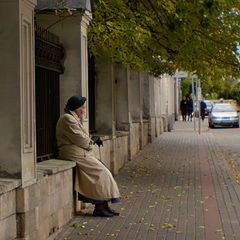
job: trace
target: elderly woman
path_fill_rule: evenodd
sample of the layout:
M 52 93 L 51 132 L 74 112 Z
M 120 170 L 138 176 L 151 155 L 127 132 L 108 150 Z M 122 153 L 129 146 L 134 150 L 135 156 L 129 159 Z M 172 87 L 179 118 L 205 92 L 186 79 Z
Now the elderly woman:
M 95 143 L 89 138 L 89 134 L 85 130 L 80 120 L 85 112 L 86 97 L 72 96 L 67 102 L 65 110 L 65 114 L 61 116 L 57 123 L 56 132 L 57 144 L 59 152 L 59 157 L 62 159 L 72 160 L 77 163 L 75 179 L 75 190 L 78 194 L 79 200 L 90 203 L 95 204 L 95 208 L 92 216 L 110 217 L 120 214 L 113 210 L 108 206 L 108 202 L 116 203 L 120 201 L 120 194 L 116 183 L 109 169 L 99 160 L 95 157 L 91 145 Z

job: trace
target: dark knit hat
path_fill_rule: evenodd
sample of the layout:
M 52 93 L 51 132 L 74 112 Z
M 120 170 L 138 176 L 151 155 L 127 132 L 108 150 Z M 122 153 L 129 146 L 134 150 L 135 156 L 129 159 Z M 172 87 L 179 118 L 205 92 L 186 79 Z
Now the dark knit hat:
M 77 96 L 73 96 L 69 98 L 66 105 L 66 110 L 70 110 L 73 111 L 77 109 L 83 105 L 85 103 L 86 99 L 85 97 Z

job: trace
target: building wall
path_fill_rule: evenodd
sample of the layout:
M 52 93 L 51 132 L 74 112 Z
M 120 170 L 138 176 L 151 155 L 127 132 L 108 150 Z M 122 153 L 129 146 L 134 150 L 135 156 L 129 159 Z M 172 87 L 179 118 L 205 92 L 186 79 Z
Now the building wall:
M 1 82 L 0 93 L 1 103 L 0 107 L 1 115 L 0 123 L 3 127 L 1 132 L 0 141 L 0 150 L 1 154 L 0 159 L 0 177 L 6 173 L 10 176 L 18 177 L 22 179 L 22 184 L 27 185 L 35 182 L 35 92 L 34 54 L 34 38 L 33 9 L 36 3 L 35 0 L 14 0 L 10 1 L 0 1 L 0 20 L 1 24 L 0 53 L 0 76 Z
M 121 63 L 114 63 L 114 73 L 115 93 L 114 99 L 115 109 L 116 129 L 118 131 L 128 131 L 129 115 L 129 108 L 128 99 L 129 101 L 128 91 L 129 71 L 123 67 Z
M 15 239 L 24 240 L 53 240 L 56 235 L 63 226 L 72 218 L 74 209 L 73 198 L 73 169 L 75 162 L 56 160 L 50 160 L 38 164 L 38 181 L 30 186 L 22 187 L 20 180 L 8 179 L 0 179 L 0 240 L 11 240 Z
M 129 159 L 129 155 L 128 148 L 129 148 L 128 144 L 128 140 L 129 136 L 125 134 L 121 134 L 123 135 L 117 136 L 114 140 L 114 146 L 113 150 L 114 158 L 114 163 L 111 168 L 113 174 L 116 175 L 117 175 L 119 171 Z
M 150 142 L 149 129 L 150 124 L 149 121 L 145 120 L 144 122 L 143 120 L 143 129 L 142 127 L 143 135 L 142 144 L 143 148 L 145 146 Z
M 103 56 L 98 58 L 96 62 L 95 77 L 96 92 L 95 95 L 95 126 L 97 134 L 106 135 L 115 135 L 115 125 L 114 96 L 114 69 L 113 64 L 110 59 Z
M 7 192 L 3 193 L 0 194 L 0 240 L 9 240 L 16 239 L 17 235 L 17 231 L 16 212 L 16 189 L 12 189 Z
M 129 160 L 132 160 L 133 156 L 137 154 L 139 152 L 140 148 L 140 123 L 139 123 L 136 122 L 131 124 L 129 134 L 129 145 L 128 149 L 129 153 Z
M 36 240 L 52 240 L 63 226 L 72 218 L 73 214 L 73 171 L 72 169 L 75 165 L 75 163 L 68 161 L 54 160 L 51 160 L 38 164 L 39 173 L 39 178 L 36 183 L 28 187 L 22 188 L 18 188 L 16 193 L 17 217 L 17 239 Z
M 19 61 L 20 55 L 19 44 L 18 17 L 19 11 L 18 2 L 1 1 L 0 6 L 0 16 L 1 28 L 0 49 L 1 53 L 0 64 L 0 76 L 1 82 L 0 95 L 2 104 L 0 110 L 2 114 L 0 121 L 1 126 L 3 126 L 0 139 L 0 146 L 1 154 L 0 158 L 1 166 L 1 170 L 4 170 L 12 174 L 20 173 L 21 165 L 20 161 L 16 160 L 20 158 L 20 153 L 19 148 L 14 147 L 20 143 L 21 136 L 20 127 L 20 108 L 19 104 L 20 98 L 20 66 Z M 14 11 L 11 9 L 17 9 Z M 9 164 L 10 160 L 12 164 Z M 12 97 L 8 96 L 12 95 Z
M 71 96 L 76 95 L 80 95 L 88 98 L 88 65 L 87 28 L 89 23 L 91 19 L 91 14 L 80 12 L 73 17 L 67 18 L 63 21 L 57 24 L 53 24 L 59 21 L 59 17 L 55 16 L 52 14 L 39 14 L 35 16 L 36 20 L 36 23 L 45 28 L 47 28 L 52 25 L 54 25 L 49 30 L 58 36 L 59 36 L 61 44 L 62 44 L 65 50 L 64 63 L 64 73 L 60 75 L 60 111 L 63 115 L 66 102 Z M 86 128 L 88 128 L 88 101 L 87 103 L 86 112 L 83 118 L 83 123 Z

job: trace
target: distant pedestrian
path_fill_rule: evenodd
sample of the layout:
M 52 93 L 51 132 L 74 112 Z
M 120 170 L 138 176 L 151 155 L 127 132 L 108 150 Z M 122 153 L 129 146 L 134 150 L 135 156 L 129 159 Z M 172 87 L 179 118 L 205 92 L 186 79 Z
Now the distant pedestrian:
M 187 98 L 187 108 L 188 122 L 189 120 L 192 121 L 193 114 L 192 116 L 193 108 L 193 102 L 190 96 Z
M 205 103 L 203 99 L 200 104 L 200 109 L 202 121 L 204 121 L 205 117 L 205 111 L 207 107 L 206 103 Z
M 181 100 L 180 107 L 181 112 L 183 121 L 186 121 L 187 109 L 187 103 L 186 96 L 183 96 L 183 99 Z

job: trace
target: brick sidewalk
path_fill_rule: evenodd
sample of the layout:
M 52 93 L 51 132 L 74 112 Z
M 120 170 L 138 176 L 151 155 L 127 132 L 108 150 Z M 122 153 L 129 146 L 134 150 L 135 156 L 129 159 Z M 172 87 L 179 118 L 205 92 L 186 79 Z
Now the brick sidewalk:
M 98 240 L 129 240 L 133 239 L 142 240 L 183 240 L 218 240 L 222 239 L 231 240 L 240 240 L 240 190 L 220 150 L 215 144 L 213 136 L 209 133 L 205 124 L 200 135 L 193 132 L 193 122 L 176 122 L 172 132 L 162 134 L 154 143 L 150 144 L 122 169 L 116 179 L 122 194 L 122 202 L 111 206 L 122 213 L 119 217 L 107 218 L 96 218 L 91 216 L 92 208 L 84 215 L 75 217 L 62 231 L 55 240 L 75 240 L 79 239 Z

